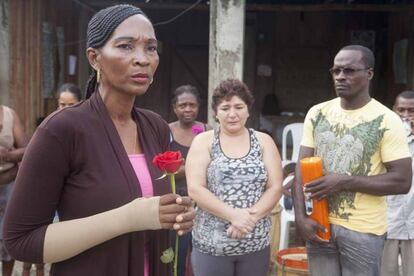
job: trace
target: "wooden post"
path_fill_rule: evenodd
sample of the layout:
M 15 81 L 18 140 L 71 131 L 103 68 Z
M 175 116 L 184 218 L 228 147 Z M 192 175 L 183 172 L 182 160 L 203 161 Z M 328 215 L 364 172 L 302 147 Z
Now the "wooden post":
M 211 106 L 211 96 L 216 86 L 224 79 L 231 78 L 243 79 L 244 28 L 245 24 L 244 20 L 245 16 L 245 0 L 212 0 L 210 3 L 210 34 L 209 57 L 209 72 L 208 95 L 208 106 Z M 211 108 L 208 108 L 208 122 L 211 126 L 215 124 Z

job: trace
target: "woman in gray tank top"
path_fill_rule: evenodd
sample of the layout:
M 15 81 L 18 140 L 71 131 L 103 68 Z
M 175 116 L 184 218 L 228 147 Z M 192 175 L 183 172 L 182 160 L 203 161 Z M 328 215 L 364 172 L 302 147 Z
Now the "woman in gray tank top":
M 192 256 L 193 268 L 196 276 L 211 275 L 262 275 L 266 275 L 268 270 L 271 221 L 269 215 L 281 195 L 282 170 L 280 156 L 272 138 L 266 134 L 246 128 L 245 124 L 249 115 L 249 109 L 253 101 L 253 97 L 245 84 L 238 80 L 229 79 L 220 83 L 213 93 L 212 106 L 219 124 L 215 130 L 202 133 L 194 139 L 187 157 L 186 168 L 187 183 L 189 194 L 197 204 L 197 213 L 193 230 L 193 251 Z

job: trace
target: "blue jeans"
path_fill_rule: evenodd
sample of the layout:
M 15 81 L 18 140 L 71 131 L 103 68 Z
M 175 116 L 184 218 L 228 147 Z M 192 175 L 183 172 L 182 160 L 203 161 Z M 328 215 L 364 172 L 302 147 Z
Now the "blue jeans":
M 337 225 L 331 225 L 331 242 L 321 245 L 315 243 L 307 242 L 306 247 L 307 247 L 310 271 L 312 276 L 380 276 L 381 260 L 385 235 L 378 236 L 378 235 L 356 232 Z

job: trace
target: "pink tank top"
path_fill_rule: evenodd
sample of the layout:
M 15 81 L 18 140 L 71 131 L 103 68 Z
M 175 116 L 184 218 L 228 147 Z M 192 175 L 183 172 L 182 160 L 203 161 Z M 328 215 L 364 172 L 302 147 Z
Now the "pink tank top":
M 151 177 L 148 168 L 144 154 L 130 154 L 132 155 L 128 155 L 130 161 L 133 167 L 139 181 L 142 194 L 143 197 L 151 197 L 154 195 L 153 192 L 153 186 Z
M 144 154 L 132 154 L 128 156 L 130 161 L 133 167 L 139 182 L 143 197 L 152 197 L 154 193 L 153 192 L 153 185 Z M 145 240 L 144 261 L 144 276 L 149 276 L 149 250 L 148 245 Z

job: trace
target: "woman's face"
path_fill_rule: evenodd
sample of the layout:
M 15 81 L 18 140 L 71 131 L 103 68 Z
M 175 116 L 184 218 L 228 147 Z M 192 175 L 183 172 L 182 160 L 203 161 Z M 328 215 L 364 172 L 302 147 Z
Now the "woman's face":
M 142 15 L 135 15 L 128 18 L 117 27 L 110 38 L 102 48 L 97 51 L 96 60 L 97 69 L 100 69 L 101 77 L 100 83 L 109 89 L 108 90 L 135 95 L 141 95 L 145 93 L 152 82 L 156 70 L 159 63 L 159 57 L 157 51 L 157 42 L 152 24 L 147 18 Z
M 61 109 L 68 106 L 71 106 L 79 102 L 79 101 L 74 94 L 68 91 L 64 91 L 60 93 L 58 100 L 58 109 Z
M 177 101 L 175 105 L 174 106 L 174 111 L 177 117 L 177 118 L 180 122 L 190 124 L 188 123 L 193 123 L 196 119 L 198 115 L 199 109 L 199 104 L 197 101 L 197 97 L 190 93 L 183 93 L 177 97 Z
M 230 132 L 236 132 L 244 128 L 246 122 L 249 116 L 248 108 L 245 102 L 241 98 L 237 96 L 233 96 L 230 100 L 224 100 L 217 106 L 216 117 L 220 123 L 220 127 Z

